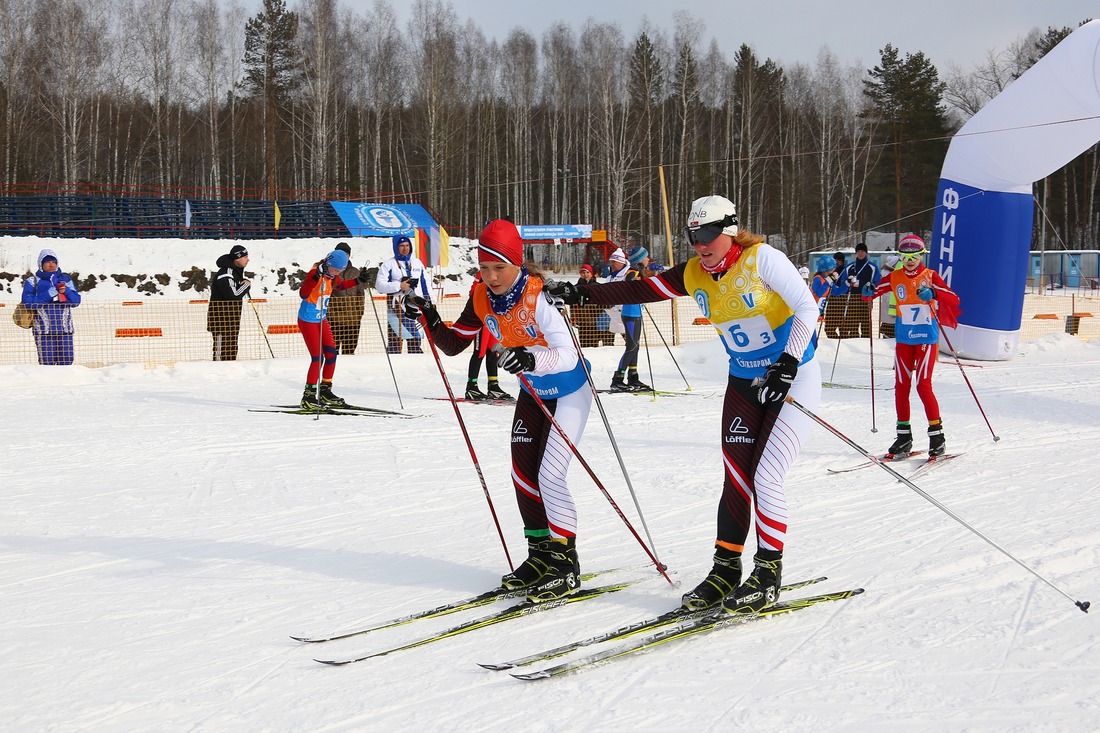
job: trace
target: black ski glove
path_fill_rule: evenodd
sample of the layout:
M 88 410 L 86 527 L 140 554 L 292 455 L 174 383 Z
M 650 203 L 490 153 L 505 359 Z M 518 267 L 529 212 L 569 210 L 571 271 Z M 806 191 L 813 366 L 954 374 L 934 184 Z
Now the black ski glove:
M 506 348 L 497 352 L 497 361 L 498 367 L 502 368 L 512 374 L 517 374 L 521 372 L 532 372 L 535 368 L 535 356 L 524 347 L 517 347 L 515 348 Z
M 797 373 L 798 361 L 791 355 L 784 353 L 777 360 L 768 367 L 763 377 L 758 379 L 759 383 L 758 398 L 761 404 L 784 402 Z
M 367 284 L 370 278 L 369 273 L 366 269 L 361 270 L 356 280 L 361 284 Z
M 409 294 L 402 299 L 403 305 L 403 315 L 408 318 L 415 320 L 422 316 L 428 329 L 433 330 L 443 322 L 436 308 L 427 300 L 419 296 Z
M 585 305 L 589 300 L 586 286 L 579 286 L 569 282 L 548 281 L 543 289 L 553 297 L 559 299 L 567 305 Z

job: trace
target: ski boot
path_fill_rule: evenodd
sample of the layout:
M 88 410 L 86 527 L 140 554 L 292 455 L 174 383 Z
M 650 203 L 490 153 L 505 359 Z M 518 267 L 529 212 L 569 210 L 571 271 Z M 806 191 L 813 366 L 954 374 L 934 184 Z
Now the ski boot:
M 893 456 L 903 456 L 912 451 L 912 433 L 909 423 L 897 423 L 897 437 L 895 441 L 888 450 L 888 455 Z
M 506 588 L 516 590 L 527 589 L 527 600 L 535 602 L 553 600 L 570 594 L 580 587 L 579 559 L 575 547 L 575 538 L 569 538 L 564 542 L 551 539 L 536 540 L 528 537 L 528 558 L 513 572 L 502 577 L 502 585 Z
M 938 421 L 935 425 L 930 424 L 928 429 L 929 443 L 929 449 L 928 454 L 930 458 L 944 455 L 946 448 L 946 441 L 942 426 L 942 421 Z
M 303 409 L 312 410 L 323 409 L 323 404 L 319 399 L 317 393 L 317 385 L 306 384 L 304 390 L 300 403 L 300 405 Z
M 742 567 L 741 553 L 717 546 L 711 571 L 697 587 L 682 597 L 682 608 L 691 611 L 702 610 L 719 604 L 730 594 L 736 590 L 740 582 Z
M 498 381 L 490 377 L 487 392 L 488 398 L 495 400 L 511 402 L 514 401 L 514 397 L 501 388 Z
M 645 391 L 653 391 L 650 386 L 640 381 L 636 370 L 630 370 L 628 374 L 627 387 L 632 391 L 644 392 Z
M 730 614 L 755 614 L 777 602 L 780 594 L 782 563 L 782 553 L 775 551 L 766 551 L 760 550 L 754 558 L 754 568 L 750 576 L 723 604 L 724 609 Z
M 469 401 L 483 401 L 490 398 L 479 390 L 478 386 L 476 381 L 472 381 L 467 384 L 465 395 L 465 399 Z
M 332 381 L 322 381 L 320 387 L 320 395 L 321 401 L 325 406 L 341 407 L 346 404 L 345 400 L 334 394 L 331 389 L 332 385 Z
M 610 385 L 610 392 L 627 392 L 632 391 L 625 381 L 625 372 L 621 371 L 616 371 Z

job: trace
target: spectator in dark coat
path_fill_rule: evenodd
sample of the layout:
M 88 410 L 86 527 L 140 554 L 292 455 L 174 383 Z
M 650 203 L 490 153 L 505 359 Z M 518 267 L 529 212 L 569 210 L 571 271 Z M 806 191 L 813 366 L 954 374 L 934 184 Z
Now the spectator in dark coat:
M 236 360 L 238 351 L 238 343 L 244 296 L 249 293 L 251 283 L 244 275 L 244 269 L 250 259 L 245 247 L 236 243 L 228 253 L 218 258 L 217 263 L 218 269 L 213 278 L 207 316 L 207 330 L 211 333 L 213 341 L 212 354 L 214 361 L 229 361 Z
M 359 284 L 353 288 L 334 291 L 331 298 L 328 318 L 335 342 L 340 354 L 354 354 L 358 344 L 362 319 L 365 311 L 365 285 Z M 346 242 L 340 242 L 335 249 L 345 252 L 349 258 L 348 265 L 337 278 L 358 281 L 360 270 L 351 264 L 351 248 Z
M 845 316 L 840 338 L 867 338 L 871 332 L 871 310 L 870 303 L 863 300 L 860 294 L 865 285 L 877 286 L 880 279 L 878 268 L 868 257 L 868 249 L 865 243 L 861 242 L 855 246 L 855 259 L 841 271 L 840 277 L 849 289 L 848 299 L 845 305 Z

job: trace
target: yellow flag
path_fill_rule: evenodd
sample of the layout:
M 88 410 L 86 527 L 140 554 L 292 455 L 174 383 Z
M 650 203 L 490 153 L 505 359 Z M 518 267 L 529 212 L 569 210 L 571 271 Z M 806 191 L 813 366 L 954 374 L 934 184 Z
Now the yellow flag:
M 277 200 L 274 204 L 274 226 L 275 230 L 279 230 L 281 219 L 281 212 Z

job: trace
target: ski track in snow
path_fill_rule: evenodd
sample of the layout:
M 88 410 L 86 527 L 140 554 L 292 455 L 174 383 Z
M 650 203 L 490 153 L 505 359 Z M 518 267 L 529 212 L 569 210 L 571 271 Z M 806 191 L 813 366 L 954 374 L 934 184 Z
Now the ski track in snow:
M 0 683 L 0 719 L 12 730 L 314 730 L 724 731 L 755 728 L 826 731 L 1094 731 L 1100 727 L 1100 631 L 1071 602 L 881 469 L 829 475 L 824 467 L 856 463 L 860 455 L 817 426 L 786 480 L 790 517 L 785 578 L 829 575 L 821 590 L 862 586 L 861 596 L 672 643 L 560 679 L 525 683 L 475 664 L 507 659 L 666 611 L 708 571 L 722 468 L 717 444 L 724 380 L 722 349 L 712 342 L 673 348 L 696 396 L 600 395 L 661 558 L 681 587 L 673 588 L 655 572 L 621 520 L 576 461 L 569 477 L 581 516 L 581 558 L 585 571 L 618 567 L 642 582 L 613 594 L 346 667 L 329 669 L 311 660 L 388 649 L 500 608 L 491 606 L 331 643 L 304 646 L 287 638 L 378 622 L 488 589 L 506 569 L 503 551 L 450 403 L 422 400 L 445 394 L 432 357 L 396 359 L 404 404 L 416 420 L 248 413 L 247 408 L 296 401 L 307 359 L 155 369 L 2 368 L 10 449 L 0 456 L 0 470 L 9 477 L 0 524 L 0 582 L 5 620 L 0 646 L 11 668 Z M 992 436 L 954 362 L 937 365 L 936 381 L 950 452 L 965 454 L 918 477 L 916 485 L 1076 598 L 1100 601 L 1100 512 L 1094 497 L 1100 425 L 1100 345 L 1056 334 L 1024 345 L 1018 359 L 966 371 L 1000 442 Z M 511 408 L 461 407 L 514 563 L 523 559 L 521 524 L 513 498 L 506 440 Z M 875 393 L 875 434 L 868 390 L 825 390 L 818 414 L 867 450 L 879 453 L 893 440 L 893 393 Z M 340 359 L 337 392 L 355 404 L 400 410 L 384 357 L 352 356 Z M 580 450 L 640 534 L 644 533 L 597 410 L 593 410 Z M 834 381 L 857 384 L 868 381 L 866 344 L 843 344 Z M 657 387 L 681 390 L 683 381 L 663 349 L 651 351 Z M 620 347 L 587 351 L 600 388 L 622 352 Z M 443 360 L 453 387 L 463 381 L 469 354 Z M 875 370 L 888 378 L 891 349 L 876 343 Z M 924 447 L 922 407 L 911 397 L 917 446 Z M 820 351 L 827 374 L 834 353 L 828 342 Z

